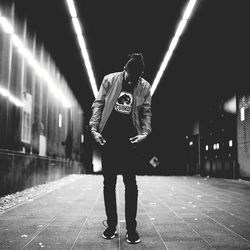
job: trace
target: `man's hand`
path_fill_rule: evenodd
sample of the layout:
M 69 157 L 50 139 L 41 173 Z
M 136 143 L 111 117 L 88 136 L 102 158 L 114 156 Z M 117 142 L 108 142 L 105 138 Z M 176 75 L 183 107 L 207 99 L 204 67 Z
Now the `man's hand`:
M 99 132 L 93 131 L 92 130 L 92 134 L 95 140 L 99 145 L 103 146 L 106 142 L 105 140 Z
M 147 135 L 148 134 L 140 134 L 142 135 L 137 135 L 131 138 L 129 138 L 129 139 L 132 144 L 141 142 L 142 141 L 146 139 Z

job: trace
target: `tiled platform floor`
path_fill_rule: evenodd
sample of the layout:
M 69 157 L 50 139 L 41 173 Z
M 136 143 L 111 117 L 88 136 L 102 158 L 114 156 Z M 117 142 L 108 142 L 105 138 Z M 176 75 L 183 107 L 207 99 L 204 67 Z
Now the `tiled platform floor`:
M 138 229 L 142 242 L 136 245 L 130 245 L 125 242 L 124 189 L 122 177 L 118 175 L 117 195 L 119 215 L 118 236 L 112 240 L 106 240 L 101 237 L 104 227 L 101 222 L 105 219 L 102 189 L 102 175 L 73 175 L 70 181 L 52 191 L 6 211 L 0 214 L 0 249 L 28 249 L 32 250 L 39 249 L 85 249 L 89 250 L 108 249 L 181 249 L 185 250 L 190 249 L 250 249 L 250 182 L 237 180 L 231 180 L 211 178 L 170 176 L 165 177 L 157 176 L 138 176 L 139 199 L 138 204 Z

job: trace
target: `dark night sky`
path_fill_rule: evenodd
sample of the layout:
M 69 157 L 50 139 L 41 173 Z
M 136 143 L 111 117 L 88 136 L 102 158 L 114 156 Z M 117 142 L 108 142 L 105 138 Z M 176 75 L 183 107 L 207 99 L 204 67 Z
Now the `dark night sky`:
M 153 127 L 163 142 L 174 143 L 177 148 L 183 137 L 189 130 L 191 122 L 200 115 L 206 107 L 218 97 L 229 96 L 236 91 L 242 90 L 250 85 L 248 68 L 250 55 L 249 21 L 250 17 L 247 5 L 248 0 L 200 0 L 186 29 L 156 90 L 152 100 L 153 116 Z M 137 51 L 143 53 L 146 65 L 144 77 L 152 84 L 170 42 L 187 0 L 162 0 L 156 1 L 131 0 L 125 1 L 75 0 L 86 41 L 96 81 L 99 87 L 104 74 L 122 70 L 128 54 Z M 45 49 L 49 52 L 70 85 L 77 98 L 88 115 L 94 97 L 92 93 L 83 61 L 81 57 L 65 1 L 61 0 L 0 0 L 0 3 L 8 3 L 15 2 L 16 12 L 22 19 L 26 15 L 28 28 L 44 45 Z

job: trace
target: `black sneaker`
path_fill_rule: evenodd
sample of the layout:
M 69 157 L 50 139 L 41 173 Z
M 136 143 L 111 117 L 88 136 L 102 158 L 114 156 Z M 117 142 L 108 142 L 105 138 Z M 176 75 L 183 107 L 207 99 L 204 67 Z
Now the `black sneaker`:
M 131 244 L 136 244 L 140 242 L 140 240 L 141 242 L 140 237 L 137 231 L 127 231 L 126 236 L 126 241 Z
M 111 239 L 115 238 L 115 237 L 117 233 L 116 228 L 108 227 L 107 227 L 103 233 L 102 237 L 105 239 Z

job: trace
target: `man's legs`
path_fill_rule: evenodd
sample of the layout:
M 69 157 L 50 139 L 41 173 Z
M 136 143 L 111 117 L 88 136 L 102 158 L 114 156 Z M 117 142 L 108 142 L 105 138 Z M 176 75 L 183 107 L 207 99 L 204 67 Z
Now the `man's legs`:
M 118 216 L 117 215 L 116 194 L 116 183 L 117 177 L 116 173 L 110 171 L 109 173 L 104 172 L 103 177 L 104 175 L 103 187 L 104 201 L 108 227 L 115 228 L 117 225 Z
M 137 223 L 136 219 L 137 213 L 138 193 L 138 189 L 136 180 L 137 164 L 138 164 L 134 149 L 130 146 L 132 145 L 130 144 L 125 148 L 124 152 L 126 152 L 126 159 L 123 160 L 125 164 L 122 171 L 124 186 L 125 184 L 125 210 L 126 226 L 127 232 L 126 237 L 126 241 L 131 244 L 135 244 L 141 242 L 140 237 L 136 229 L 137 227 Z
M 125 209 L 126 227 L 127 231 L 135 231 L 136 229 L 137 224 L 136 220 L 137 210 L 138 194 L 138 190 L 136 180 L 136 176 L 134 173 L 130 172 L 127 172 L 123 173 L 123 179 L 125 186 Z
M 108 229 L 108 233 L 111 229 L 111 234 L 114 232 L 117 225 L 118 219 L 117 213 L 116 196 L 116 190 L 117 172 L 114 165 L 115 161 L 114 156 L 114 146 L 112 143 L 108 142 L 102 147 L 102 170 L 104 179 L 103 182 L 103 188 L 104 202 L 107 219 Z

